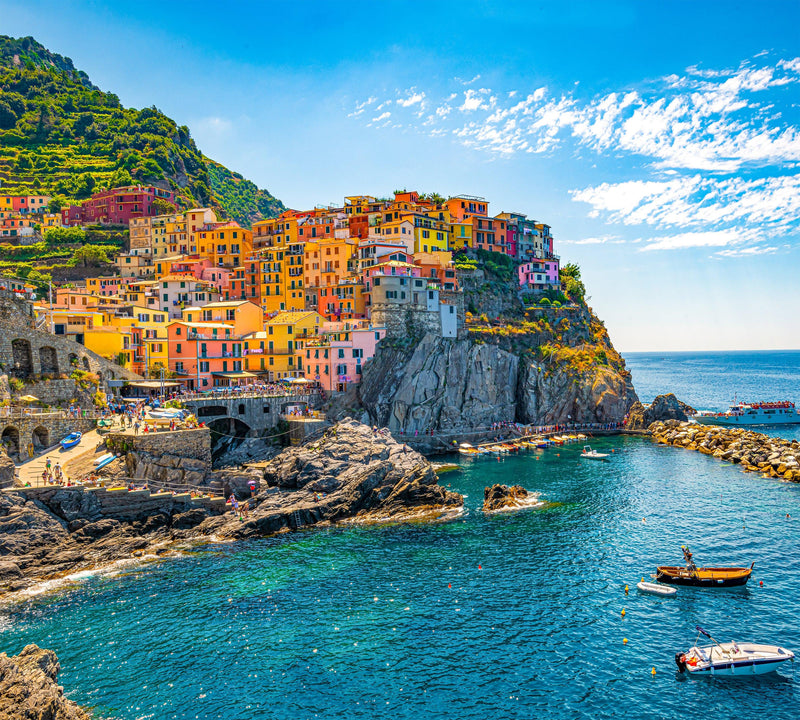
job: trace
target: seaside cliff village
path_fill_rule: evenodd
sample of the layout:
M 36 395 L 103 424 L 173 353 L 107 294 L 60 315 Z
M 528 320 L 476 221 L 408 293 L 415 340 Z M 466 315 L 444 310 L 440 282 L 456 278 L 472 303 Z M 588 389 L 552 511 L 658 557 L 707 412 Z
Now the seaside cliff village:
M 129 186 L 102 190 L 80 204 L 49 213 L 50 197 L 0 195 L 0 242 L 21 245 L 37 242 L 53 228 L 128 226 L 129 247 L 112 259 L 117 269 L 97 276 L 51 283 L 36 301 L 36 288 L 22 278 L 0 277 L 0 287 L 34 303 L 37 328 L 71 339 L 120 366 L 147 378 L 166 378 L 193 392 L 260 382 L 304 382 L 328 392 L 341 392 L 360 380 L 362 365 L 375 354 L 376 345 L 386 336 L 404 336 L 409 321 L 444 337 L 455 337 L 464 326 L 465 310 L 456 270 L 475 269 L 474 254 L 489 251 L 512 257 L 520 289 L 535 295 L 560 290 L 559 263 L 549 226 L 514 211 L 491 215 L 487 199 L 464 195 L 447 198 L 403 191 L 390 198 L 347 196 L 341 206 L 287 211 L 244 228 L 234 221 L 220 220 L 211 208 L 177 209 L 174 192 L 151 186 Z

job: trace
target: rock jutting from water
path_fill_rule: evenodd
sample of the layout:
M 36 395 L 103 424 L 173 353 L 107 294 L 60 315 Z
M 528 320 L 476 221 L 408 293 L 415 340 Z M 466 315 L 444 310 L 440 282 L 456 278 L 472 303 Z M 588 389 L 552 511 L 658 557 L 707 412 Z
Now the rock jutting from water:
M 507 509 L 516 509 L 528 506 L 530 495 L 527 490 L 518 485 L 510 486 L 499 484 L 484 488 L 484 500 L 482 508 L 485 512 L 492 512 Z
M 679 400 L 672 392 L 664 395 L 657 396 L 649 406 L 645 406 L 640 402 L 636 401 L 630 409 L 625 427 L 629 430 L 646 430 L 653 422 L 670 420 L 687 421 L 697 410 Z
M 31 644 L 26 646 L 17 656 L 9 656 L 4 653 L 0 654 L 0 720 L 90 720 L 90 715 L 72 701 L 64 697 L 63 690 L 56 681 L 60 667 L 55 652 Z
M 794 482 L 800 482 L 800 443 L 770 436 L 741 428 L 734 428 L 718 426 L 707 426 L 673 420 L 651 424 L 649 429 L 653 440 L 660 443 L 697 451 L 739 465 L 746 471 L 762 473 L 765 477 L 778 478 Z

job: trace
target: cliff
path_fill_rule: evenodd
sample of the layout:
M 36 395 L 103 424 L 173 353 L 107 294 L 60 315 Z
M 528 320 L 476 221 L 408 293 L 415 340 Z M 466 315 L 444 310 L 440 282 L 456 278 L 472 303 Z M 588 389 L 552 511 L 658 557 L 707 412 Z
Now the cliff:
M 27 646 L 16 656 L 0 655 L 0 720 L 89 720 L 90 716 L 75 703 L 63 696 L 63 689 L 57 683 L 57 675 L 61 668 L 54 652 L 32 644 Z
M 374 358 L 365 364 L 356 400 L 371 422 L 415 439 L 427 433 L 452 439 L 468 438 L 470 434 L 495 422 L 515 422 L 538 425 L 562 423 L 620 423 L 637 398 L 623 359 L 614 349 L 605 328 L 588 307 L 582 304 L 559 308 L 533 307 L 490 320 L 485 315 L 468 317 L 467 330 L 457 339 L 440 338 L 430 334 L 405 342 L 382 341 Z M 488 296 L 494 306 L 499 300 L 495 291 Z

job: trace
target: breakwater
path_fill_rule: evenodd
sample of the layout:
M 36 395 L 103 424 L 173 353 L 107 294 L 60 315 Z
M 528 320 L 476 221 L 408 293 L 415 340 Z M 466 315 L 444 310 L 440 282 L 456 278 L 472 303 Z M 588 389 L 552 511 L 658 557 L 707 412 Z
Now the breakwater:
M 746 471 L 760 473 L 767 477 L 778 478 L 793 482 L 800 482 L 800 443 L 796 439 L 791 441 L 740 428 L 733 428 L 718 426 L 707 426 L 673 420 L 665 422 L 659 422 L 650 426 L 651 437 L 655 442 L 689 449 L 739 465 Z

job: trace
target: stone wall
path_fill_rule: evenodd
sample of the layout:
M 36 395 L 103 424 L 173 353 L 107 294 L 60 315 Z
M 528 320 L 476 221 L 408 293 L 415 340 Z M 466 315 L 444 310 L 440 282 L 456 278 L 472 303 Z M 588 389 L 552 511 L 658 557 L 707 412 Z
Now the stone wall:
M 12 400 L 24 395 L 32 395 L 49 406 L 56 406 L 60 405 L 67 406 L 74 400 L 82 407 L 93 407 L 92 393 L 78 388 L 76 381 L 71 378 L 58 378 L 60 379 L 45 380 L 25 384 L 23 390 L 12 393 Z
M 128 521 L 163 513 L 169 515 L 185 512 L 194 508 L 205 508 L 214 513 L 221 513 L 225 511 L 225 499 L 220 496 L 216 497 L 194 498 L 188 493 L 174 494 L 170 492 L 153 493 L 149 490 L 128 491 L 122 488 L 116 489 L 102 488 L 87 488 L 79 487 L 68 487 L 16 488 L 13 492 L 44 505 L 68 523 L 80 519 L 95 521 L 106 518 Z
M 36 329 L 32 303 L 18 299 L 6 292 L 0 292 L 0 371 L 26 381 L 32 380 L 33 376 L 69 374 L 76 367 L 98 374 L 102 380 L 114 379 L 141 380 L 138 375 L 115 364 L 89 350 L 84 346 L 64 336 L 53 335 L 44 329 Z
M 196 429 L 161 432 L 136 436 L 122 433 L 110 433 L 106 439 L 107 447 L 114 452 L 126 452 L 127 475 L 136 482 L 145 482 L 153 489 L 186 490 L 204 487 L 208 484 L 207 476 L 211 469 L 212 460 L 211 449 L 211 432 L 209 428 Z
M 421 337 L 428 333 L 438 336 L 442 334 L 440 317 L 439 312 L 429 312 L 424 308 L 416 306 L 399 306 L 395 304 L 376 304 L 372 305 L 371 316 L 373 325 L 377 327 L 382 326 L 386 328 L 386 338 L 398 338 Z

